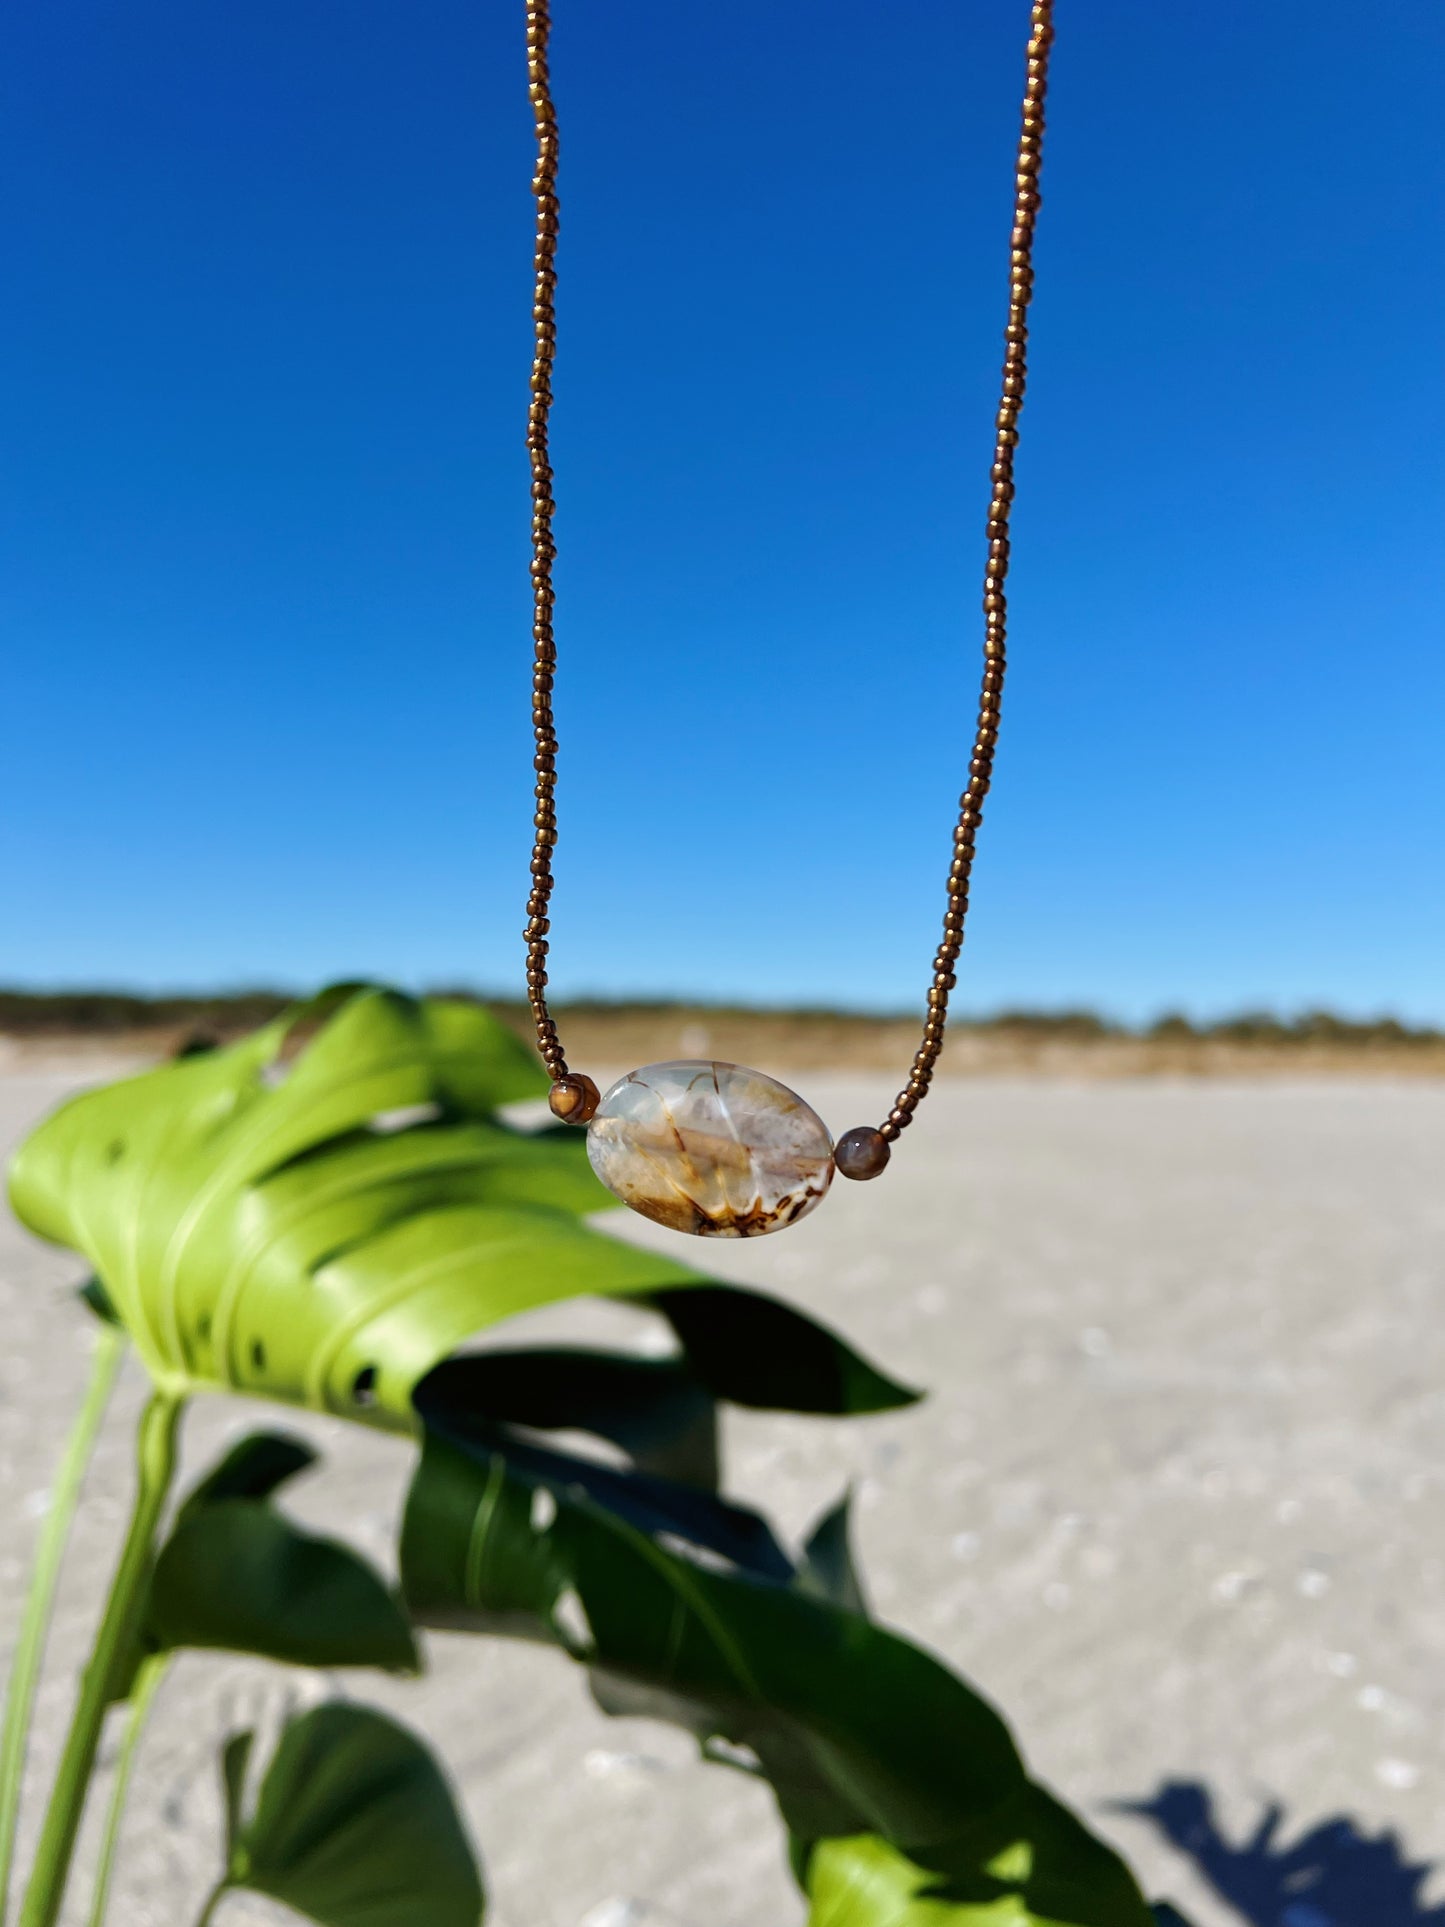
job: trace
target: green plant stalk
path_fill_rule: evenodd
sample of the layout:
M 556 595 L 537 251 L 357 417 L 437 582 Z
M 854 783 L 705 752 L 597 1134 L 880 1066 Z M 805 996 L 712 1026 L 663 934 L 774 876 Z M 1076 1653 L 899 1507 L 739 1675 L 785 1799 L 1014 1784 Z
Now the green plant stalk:
M 148 1400 L 139 1424 L 137 1488 L 127 1535 L 74 1711 L 19 1920 L 19 1927 L 53 1927 L 58 1917 L 106 1713 L 115 1666 L 139 1632 L 156 1532 L 174 1475 L 176 1436 L 184 1399 L 172 1391 L 156 1389 Z
M 221 1901 L 230 1888 L 229 1879 L 224 1877 L 215 1886 L 208 1895 L 196 1923 L 196 1927 L 210 1927 Z
M 7 1918 L 11 1864 L 20 1804 L 30 1723 L 60 1569 L 86 1471 L 125 1349 L 125 1336 L 117 1327 L 98 1325 L 89 1382 L 62 1459 L 39 1536 L 30 1585 L 14 1653 L 0 1736 L 0 1924 Z
M 132 1694 L 126 1729 L 116 1768 L 95 1878 L 89 1927 L 102 1927 L 108 1905 L 115 1858 L 130 1780 L 140 1740 L 157 1692 L 168 1669 L 170 1655 L 156 1654 L 147 1658 L 139 1668 Z

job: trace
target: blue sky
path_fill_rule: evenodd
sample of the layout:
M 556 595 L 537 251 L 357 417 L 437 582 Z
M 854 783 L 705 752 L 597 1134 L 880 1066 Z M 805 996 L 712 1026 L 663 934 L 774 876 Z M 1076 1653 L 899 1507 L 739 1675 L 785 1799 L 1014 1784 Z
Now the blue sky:
M 517 5 L 488 0 L 11 1 L 0 60 L 0 610 L 6 717 L 0 764 L 0 982 L 168 987 L 312 982 L 339 974 L 517 987 L 530 814 L 525 452 L 531 158 Z M 1443 13 L 1411 4 L 1062 1 L 1016 524 L 1012 671 L 959 1005 L 1090 1004 L 1124 1015 L 1317 1004 L 1445 1022 L 1445 569 Z M 727 7 L 556 0 L 564 210 L 557 417 L 562 776 L 553 978 L 559 992 L 663 993 L 900 1007 L 922 996 L 978 675 L 978 579 L 1025 7 L 1020 0 L 735 0 Z

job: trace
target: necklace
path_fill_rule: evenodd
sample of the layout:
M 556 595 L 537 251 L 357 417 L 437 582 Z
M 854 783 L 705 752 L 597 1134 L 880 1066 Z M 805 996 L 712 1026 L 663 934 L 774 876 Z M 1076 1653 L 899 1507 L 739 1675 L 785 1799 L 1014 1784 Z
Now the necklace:
M 991 778 L 1006 658 L 1006 584 L 1015 451 L 1026 376 L 1027 330 L 1054 0 L 1033 0 L 1015 184 L 1004 361 L 992 467 L 983 591 L 984 665 L 972 756 L 954 834 L 943 929 L 927 997 L 927 1014 L 907 1082 L 881 1125 L 853 1127 L 834 1144 L 824 1123 L 800 1097 L 764 1073 L 725 1063 L 682 1060 L 648 1066 L 626 1075 L 603 1096 L 591 1078 L 569 1069 L 546 998 L 552 848 L 557 840 L 555 798 L 557 744 L 552 703 L 556 658 L 553 624 L 553 496 L 548 434 L 555 341 L 558 129 L 548 73 L 549 0 L 526 0 L 528 79 L 537 143 L 533 314 L 535 337 L 527 441 L 531 466 L 536 810 L 526 937 L 528 990 L 540 1054 L 552 1078 L 548 1104 L 559 1120 L 588 1127 L 588 1157 L 603 1183 L 633 1209 L 676 1230 L 708 1236 L 741 1237 L 765 1234 L 796 1222 L 822 1201 L 835 1171 L 858 1181 L 878 1176 L 928 1090 L 940 1052 L 963 937 L 976 835 Z

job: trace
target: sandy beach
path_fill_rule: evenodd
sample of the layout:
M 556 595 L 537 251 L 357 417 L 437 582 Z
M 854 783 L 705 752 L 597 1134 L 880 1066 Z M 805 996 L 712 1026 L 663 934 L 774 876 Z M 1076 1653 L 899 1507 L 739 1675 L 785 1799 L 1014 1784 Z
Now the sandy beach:
M 822 1211 L 779 1238 L 703 1248 L 712 1270 L 781 1293 L 835 1324 L 882 1365 L 931 1394 L 922 1408 L 852 1423 L 742 1416 L 728 1420 L 732 1484 L 796 1532 L 853 1480 L 863 1566 L 877 1613 L 940 1652 L 1005 1710 L 1031 1763 L 1127 1853 L 1153 1895 L 1173 1898 L 1200 1927 L 1394 1927 L 1421 1916 L 1288 1884 L 1270 1856 L 1336 1815 L 1368 1835 L 1393 1827 L 1412 1860 L 1445 1859 L 1445 1322 L 1445 1082 L 955 1079 L 941 1084 L 882 1184 L 838 1187 Z M 599 1716 L 563 1659 L 516 1645 L 438 1638 L 420 1684 L 289 1675 L 246 1662 L 188 1656 L 170 1677 L 144 1748 L 111 1918 L 124 1927 L 187 1927 L 218 1867 L 216 1744 L 225 1729 L 334 1690 L 386 1705 L 433 1736 L 458 1777 L 487 1868 L 493 1927 L 797 1927 L 803 1917 L 765 1791 L 694 1758 L 673 1731 Z M 0 1564 L 0 1655 L 8 1655 L 35 1529 L 85 1372 L 90 1327 L 67 1294 L 83 1267 L 29 1239 L 7 1218 L 0 1227 L 0 1463 L 9 1525 Z M 261 1422 L 307 1433 L 331 1456 L 293 1505 L 385 1561 L 409 1458 L 402 1445 L 292 1413 L 212 1399 L 187 1418 L 186 1464 L 197 1470 L 224 1440 Z M 129 1490 L 129 1427 L 142 1387 L 125 1378 L 87 1492 L 49 1658 L 31 1767 L 37 1786 L 52 1767 L 93 1603 L 108 1571 Z M 5 1144 L 102 1065 L 82 1052 L 64 1067 L 0 1066 L 0 1136 Z M 1120 1807 L 1154 1799 L 1169 1782 L 1197 1786 L 1164 1809 L 1225 1881 L 1283 1882 L 1274 1913 L 1232 1909 L 1159 1826 Z M 891 1082 L 812 1075 L 796 1080 L 837 1131 L 886 1109 Z M 566 1330 L 593 1335 L 631 1331 L 629 1315 L 600 1305 L 568 1314 Z M 1284 1811 L 1265 1853 L 1230 1857 L 1276 1800 Z M 282 1917 L 239 1898 L 222 1909 L 223 1927 Z M 612 1214 L 617 1235 L 667 1241 L 671 1235 Z M 83 1879 L 64 1918 L 85 1919 Z

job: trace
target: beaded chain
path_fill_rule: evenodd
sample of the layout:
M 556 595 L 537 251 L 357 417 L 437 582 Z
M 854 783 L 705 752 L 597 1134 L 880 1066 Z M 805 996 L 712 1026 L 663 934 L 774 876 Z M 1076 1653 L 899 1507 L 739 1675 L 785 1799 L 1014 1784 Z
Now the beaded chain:
M 1053 39 L 1053 0 L 1033 0 L 1017 158 L 1001 395 L 996 415 L 983 592 L 984 635 L 982 683 L 968 776 L 961 798 L 947 883 L 947 906 L 927 999 L 927 1016 L 908 1079 L 883 1123 L 847 1131 L 835 1147 L 836 1167 L 844 1175 L 863 1179 L 878 1174 L 929 1088 L 944 1040 L 949 999 L 963 942 L 976 837 L 992 776 L 1006 663 L 1007 581 L 1018 425 L 1026 387 L 1029 306 L 1033 290 L 1032 251 L 1038 210 L 1049 58 Z M 554 500 L 548 438 L 555 345 L 558 129 L 548 67 L 550 0 L 526 0 L 527 69 L 538 156 L 531 186 L 536 205 L 533 316 L 535 341 L 527 435 L 531 468 L 535 771 L 534 843 L 526 930 L 528 991 L 540 1055 L 553 1080 L 553 1113 L 578 1124 L 588 1122 L 600 1100 L 593 1080 L 570 1071 L 546 997 L 552 851 L 557 839 L 555 800 L 557 741 L 553 711 L 556 652 L 553 621 Z

